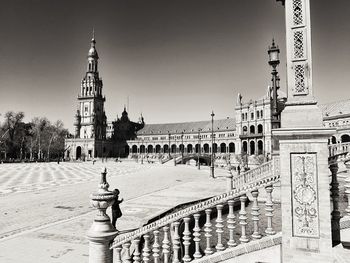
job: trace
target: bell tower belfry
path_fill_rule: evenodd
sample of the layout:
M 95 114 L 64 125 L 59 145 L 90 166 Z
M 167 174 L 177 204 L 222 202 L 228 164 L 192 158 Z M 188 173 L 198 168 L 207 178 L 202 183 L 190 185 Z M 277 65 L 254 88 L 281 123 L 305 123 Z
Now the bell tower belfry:
M 102 94 L 102 89 L 103 85 L 102 80 L 99 76 L 98 67 L 98 61 L 99 57 L 96 48 L 95 36 L 93 32 L 90 48 L 88 52 L 86 73 L 81 82 L 81 88 L 78 97 L 78 109 L 75 118 L 75 133 L 76 138 L 92 138 L 100 140 L 106 139 L 106 131 L 107 121 L 104 109 L 105 98 Z

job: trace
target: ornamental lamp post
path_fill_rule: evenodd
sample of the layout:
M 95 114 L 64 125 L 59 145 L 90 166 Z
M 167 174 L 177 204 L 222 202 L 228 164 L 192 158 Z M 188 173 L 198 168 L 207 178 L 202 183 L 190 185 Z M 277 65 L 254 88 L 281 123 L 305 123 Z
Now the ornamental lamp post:
M 184 145 L 183 141 L 184 131 L 182 131 L 181 136 L 181 144 L 182 142 L 181 146 L 182 144 L 181 153 L 181 163 L 183 164 L 184 149 Z
M 201 138 L 200 133 L 201 129 L 198 129 L 198 138 L 199 142 L 198 147 L 198 170 L 200 170 L 200 161 L 201 147 Z
M 168 133 L 169 145 L 168 149 L 169 161 L 171 157 L 170 152 L 170 137 L 171 135 L 169 130 Z
M 141 156 L 141 164 L 143 164 L 143 156 L 144 142 L 144 138 L 142 137 L 141 139 L 142 143 L 140 148 Z
M 279 47 L 275 45 L 275 42 L 273 38 L 272 42 L 272 46 L 269 46 L 268 52 L 269 58 L 268 64 L 273 67 L 272 72 L 272 86 L 273 90 L 272 107 L 272 128 L 280 128 L 280 123 L 278 119 L 278 109 L 277 92 L 279 88 L 279 83 L 280 79 L 278 75 L 278 73 L 276 69 L 277 67 L 280 63 L 279 55 L 280 51 Z
M 213 130 L 214 124 L 214 117 L 215 115 L 213 111 L 212 110 L 211 117 L 211 125 L 212 123 L 211 130 L 211 159 L 210 174 L 210 178 L 214 178 L 214 147 L 213 149 L 214 145 L 214 134 Z
M 176 155 L 177 151 L 176 140 L 176 132 L 178 131 L 175 131 L 174 138 L 175 143 L 174 156 L 174 166 L 176 166 Z

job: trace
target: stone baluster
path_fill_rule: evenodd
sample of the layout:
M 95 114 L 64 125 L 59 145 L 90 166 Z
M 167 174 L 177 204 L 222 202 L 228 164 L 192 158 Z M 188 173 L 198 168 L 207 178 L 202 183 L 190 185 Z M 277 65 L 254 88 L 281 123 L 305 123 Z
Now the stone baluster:
M 87 234 L 87 237 L 89 241 L 89 263 L 113 263 L 113 250 L 110 249 L 110 243 L 118 233 L 114 226 L 111 224 L 110 219 L 106 212 L 107 208 L 113 204 L 117 196 L 116 193 L 108 190 L 109 185 L 106 179 L 107 170 L 105 167 L 101 173 L 101 180 L 98 187 L 98 191 L 90 195 L 91 200 L 90 203 L 98 211 L 90 228 Z
M 253 227 L 253 232 L 252 237 L 255 239 L 260 239 L 261 237 L 261 236 L 259 232 L 259 215 L 260 215 L 258 203 L 258 194 L 259 194 L 258 190 L 254 190 L 256 191 L 252 191 L 253 203 L 251 215 L 252 215 Z
M 123 247 L 119 246 L 114 249 L 116 253 L 115 259 L 115 263 L 122 263 L 121 254 L 122 248 Z
M 337 179 L 338 165 L 336 162 L 335 163 L 330 165 L 331 175 L 332 173 L 331 190 L 331 194 L 333 206 L 333 210 L 331 214 L 332 218 L 331 216 L 332 240 L 333 246 L 340 244 L 340 223 L 339 223 L 341 216 L 340 217 L 339 204 L 339 184 Z
M 169 232 L 169 228 L 168 226 L 164 226 L 163 229 L 163 235 L 164 235 L 162 243 L 163 263 L 167 263 L 169 262 L 170 248 Z
M 229 230 L 229 239 L 228 243 L 227 243 L 229 247 L 234 247 L 237 245 L 234 239 L 235 220 L 234 209 L 234 201 L 233 199 L 228 201 L 229 211 L 229 213 L 227 217 L 227 227 Z
M 267 197 L 265 205 L 266 206 L 265 211 L 266 211 L 267 223 L 267 227 L 265 231 L 266 234 L 270 235 L 274 235 L 275 233 L 272 226 L 272 222 L 274 207 L 273 209 L 272 195 L 273 187 L 272 185 L 270 186 L 265 187 L 267 193 Z
M 217 211 L 217 216 L 216 223 L 215 228 L 216 226 L 217 240 L 217 244 L 215 248 L 219 251 L 223 251 L 225 248 L 222 243 L 222 235 L 224 231 L 223 230 L 224 227 L 223 222 L 224 222 L 222 218 L 222 213 L 223 205 L 219 204 L 220 205 L 216 205 Z
M 245 194 L 240 197 L 241 207 L 239 214 L 240 214 L 239 218 L 240 222 L 239 223 L 241 226 L 241 236 L 239 240 L 243 243 L 247 243 L 249 240 L 246 234 L 247 217 L 247 213 L 245 209 L 245 203 L 247 199 L 247 197 Z
M 123 263 L 129 263 L 133 262 L 131 260 L 130 251 L 130 247 L 131 243 L 130 242 L 126 242 L 122 245 L 124 252 L 125 250 L 124 256 L 122 260 Z
M 350 172 L 349 167 L 350 169 L 350 163 L 348 164 L 346 164 L 347 169 L 348 168 L 347 172 L 347 176 L 345 180 L 345 194 L 347 195 L 348 205 L 346 209 L 345 208 L 346 214 L 346 215 L 350 217 Z
M 206 247 L 205 252 L 204 250 L 206 256 L 209 255 L 213 254 L 213 251 L 210 244 L 210 239 L 212 235 L 211 234 L 212 230 L 211 228 L 212 224 L 210 222 L 210 215 L 212 211 L 211 209 L 207 209 L 205 210 L 206 216 L 206 222 L 204 226 L 205 235 L 206 239 Z
M 144 261 L 146 263 L 150 261 L 150 251 L 151 253 L 150 244 L 150 238 L 149 234 L 146 234 L 142 237 L 144 237 L 144 244 L 142 256 L 143 258 L 143 263 Z
M 179 227 L 180 223 L 179 222 L 175 222 L 173 223 L 174 229 L 173 242 L 173 258 L 172 262 L 174 263 L 178 263 L 180 262 L 179 257 L 180 244 Z
M 194 234 L 193 232 L 194 239 L 193 239 L 195 243 L 195 252 L 193 256 L 196 259 L 198 259 L 202 257 L 201 253 L 200 252 L 200 235 L 201 237 L 200 230 L 201 230 L 199 226 L 199 221 L 200 215 L 201 214 L 197 213 L 193 215 L 195 221 L 195 225 L 193 229 Z
M 191 258 L 189 254 L 189 247 L 191 243 L 190 241 L 191 239 L 190 234 L 191 236 L 191 233 L 189 229 L 189 225 L 190 219 L 189 217 L 186 217 L 182 220 L 184 220 L 185 228 L 183 233 L 183 237 L 184 243 L 183 241 L 184 249 L 184 254 L 183 261 L 186 262 L 190 262 L 191 260 Z
M 139 246 L 140 240 L 140 238 L 135 238 L 133 242 L 134 242 L 135 252 L 134 250 L 133 257 L 133 262 L 136 263 L 141 263 L 141 255 Z
M 160 253 L 159 255 L 160 250 L 159 237 L 159 232 L 160 231 L 157 230 L 153 231 L 154 236 L 153 249 L 152 248 L 154 263 L 159 263 L 160 259 Z

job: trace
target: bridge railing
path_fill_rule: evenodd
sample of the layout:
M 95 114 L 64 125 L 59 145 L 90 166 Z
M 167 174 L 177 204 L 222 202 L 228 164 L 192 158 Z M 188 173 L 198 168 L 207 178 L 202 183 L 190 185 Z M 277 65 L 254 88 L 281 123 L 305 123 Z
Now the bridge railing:
M 261 165 L 256 168 L 253 169 L 240 174 L 233 177 L 233 187 L 238 188 L 244 185 L 255 181 L 260 179 L 269 174 L 279 174 L 279 157 L 275 156 L 272 160 Z
M 214 197 L 208 200 L 193 205 L 181 210 L 168 215 L 163 218 L 129 233 L 117 236 L 114 240 L 111 248 L 114 249 L 116 262 L 147 262 L 151 261 L 156 262 L 189 262 L 224 250 L 228 247 L 231 248 L 251 241 L 260 239 L 264 235 L 274 235 L 273 223 L 273 217 L 274 205 L 272 199 L 273 184 L 279 181 L 279 174 L 270 174 L 251 183 L 246 184 L 231 191 Z M 266 213 L 262 213 L 266 220 L 265 226 L 260 226 L 260 207 L 258 203 L 259 188 L 265 188 L 267 193 L 267 198 L 264 205 Z M 251 192 L 253 197 L 253 205 L 249 214 L 246 209 L 247 192 Z M 239 216 L 234 214 L 234 206 L 238 201 L 240 205 Z M 223 220 L 223 212 L 224 206 L 228 207 L 228 214 L 227 219 Z M 229 240 L 225 243 L 223 233 L 228 233 Z M 247 224 L 253 224 L 252 232 L 247 230 Z M 215 228 L 211 219 L 214 214 L 216 215 Z M 203 215 L 205 219 L 205 224 L 200 224 L 200 219 Z M 214 235 L 215 237 L 215 249 L 211 248 L 214 243 Z M 205 233 L 203 238 L 201 233 L 202 229 Z M 235 238 L 238 234 L 239 238 Z
M 333 156 L 341 154 L 348 152 L 350 152 L 350 142 L 345 142 L 347 143 L 332 144 L 328 146 L 329 150 L 329 156 Z

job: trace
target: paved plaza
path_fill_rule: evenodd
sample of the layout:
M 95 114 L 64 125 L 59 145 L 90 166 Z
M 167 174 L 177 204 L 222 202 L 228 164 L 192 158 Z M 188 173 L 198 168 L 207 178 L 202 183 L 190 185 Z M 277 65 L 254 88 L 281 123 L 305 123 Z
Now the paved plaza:
M 225 190 L 225 179 L 221 177 L 214 180 L 209 178 L 209 170 L 204 167 L 200 171 L 194 167 L 181 165 L 176 167 L 157 164 L 141 164 L 133 162 L 114 162 L 110 161 L 105 163 L 97 162 L 94 166 L 91 162 L 81 163 L 0 164 L 0 204 L 1 208 L 0 231 L 0 262 L 88 262 L 88 243 L 85 235 L 92 222 L 95 212 L 89 205 L 89 194 L 96 190 L 102 168 L 107 166 L 108 172 L 107 179 L 110 184 L 110 189 L 118 188 L 125 201 L 121 206 L 124 215 L 117 224 L 118 230 L 126 230 L 136 228 L 144 224 L 150 219 L 180 204 L 212 196 Z M 220 171 L 221 175 L 225 175 L 225 171 Z

